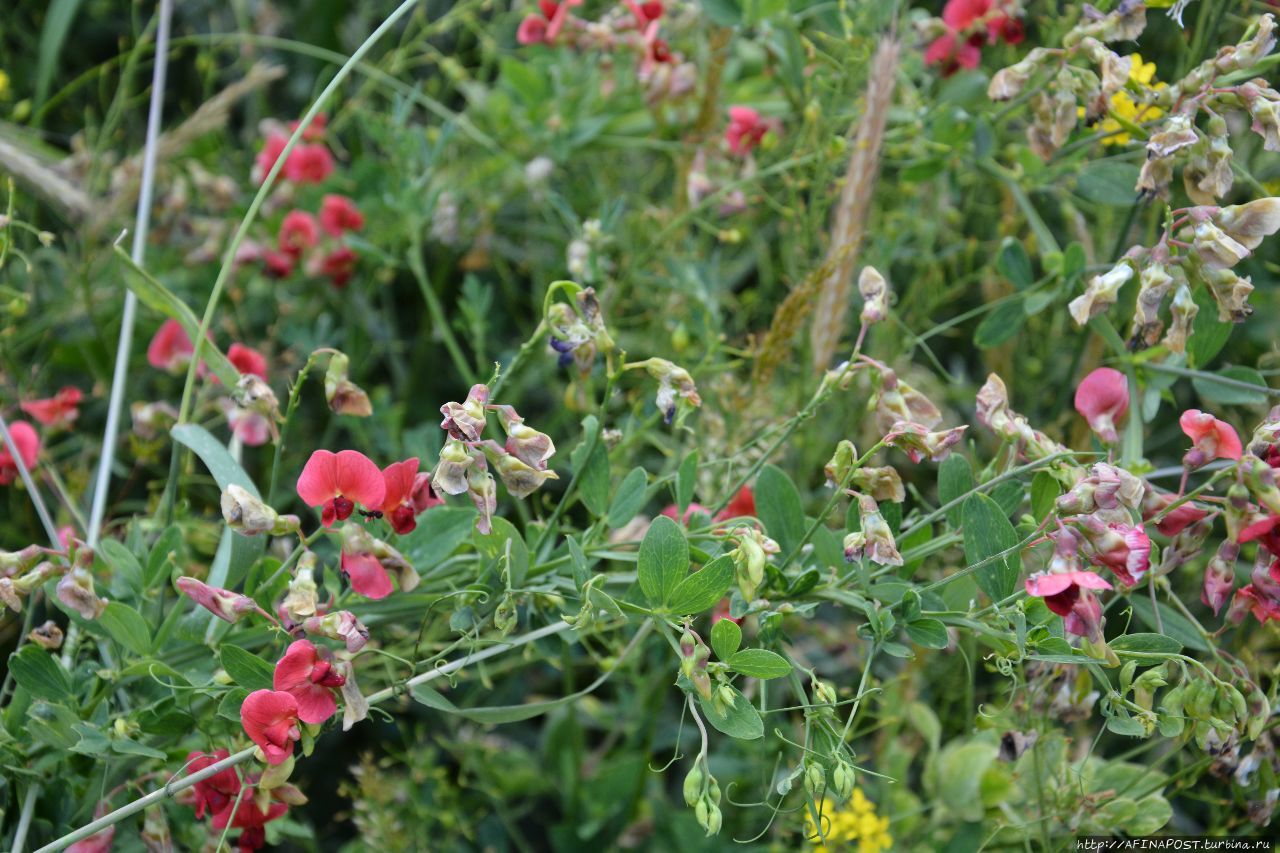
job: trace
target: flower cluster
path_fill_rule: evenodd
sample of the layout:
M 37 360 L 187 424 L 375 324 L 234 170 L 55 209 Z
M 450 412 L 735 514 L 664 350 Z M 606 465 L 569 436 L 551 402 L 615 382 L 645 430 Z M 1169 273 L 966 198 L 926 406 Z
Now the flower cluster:
M 1020 4 L 1015 0 L 948 0 L 943 9 L 941 21 L 933 20 L 926 22 L 925 28 L 930 31 L 943 30 L 929 44 L 925 52 L 925 62 L 930 65 L 939 65 L 944 76 L 949 76 L 959 70 L 976 68 L 980 62 L 982 45 L 1002 41 L 1013 46 L 1024 40 L 1023 26 L 1018 17 Z
M 817 851 L 853 849 L 855 844 L 858 853 L 880 853 L 893 847 L 893 839 L 889 831 L 889 821 L 887 817 L 877 816 L 875 804 L 867 798 L 861 789 L 855 787 L 849 800 L 843 807 L 828 799 L 823 799 L 818 810 L 820 825 L 816 823 L 811 813 L 806 811 L 805 825 L 806 835 Z
M 316 210 L 308 210 L 294 204 L 295 197 L 303 197 L 295 191 L 302 186 L 323 184 L 335 171 L 334 158 L 325 141 L 327 131 L 325 115 L 319 114 L 286 158 L 280 172 L 284 179 L 270 202 L 273 207 L 288 207 L 279 224 L 273 246 L 270 240 L 247 241 L 237 256 L 237 263 L 260 261 L 265 272 L 273 278 L 289 278 L 299 268 L 312 278 L 328 278 L 335 288 L 345 288 L 353 276 L 358 259 L 357 252 L 343 240 L 345 234 L 362 231 L 365 223 L 364 216 L 350 197 L 334 193 L 324 193 Z M 292 131 L 273 123 L 267 125 L 264 145 L 256 159 L 253 176 L 260 184 L 280 160 Z
M 265 825 L 285 816 L 290 806 L 304 805 L 307 800 L 300 790 L 268 773 L 248 773 L 242 778 L 233 767 L 227 767 L 200 781 L 180 794 L 179 801 L 193 808 L 197 821 L 209 816 L 211 829 L 220 834 L 229 828 L 242 830 L 236 843 L 242 853 L 259 849 L 266 844 Z M 192 752 L 187 757 L 186 769 L 188 776 L 207 769 L 231 757 L 228 750 L 218 749 L 210 753 Z

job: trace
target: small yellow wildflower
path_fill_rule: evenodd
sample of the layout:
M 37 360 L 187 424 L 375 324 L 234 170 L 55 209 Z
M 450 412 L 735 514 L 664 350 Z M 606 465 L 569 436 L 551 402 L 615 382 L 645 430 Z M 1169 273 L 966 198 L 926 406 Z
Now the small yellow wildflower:
M 1122 89 L 1111 96 L 1110 103 L 1110 112 L 1131 123 L 1136 124 L 1156 119 L 1163 115 L 1163 110 L 1155 106 L 1137 104 L 1127 90 Z M 1152 83 L 1157 68 L 1153 62 L 1143 62 L 1140 53 L 1130 54 L 1131 66 L 1129 80 L 1145 87 L 1160 89 L 1166 87 L 1164 83 Z M 1108 115 L 1098 124 L 1098 129 L 1108 134 L 1101 141 L 1106 145 L 1126 145 L 1131 141 L 1131 137 L 1122 124 L 1112 115 Z
M 10 92 L 10 79 L 6 71 L 0 70 L 0 100 L 7 100 Z
M 855 788 L 848 803 L 841 809 L 832 800 L 824 799 L 821 805 L 821 819 L 825 834 L 825 843 L 821 837 L 811 814 L 806 813 L 806 834 L 816 851 L 856 851 L 860 853 L 880 853 L 891 848 L 893 841 L 889 831 L 889 818 L 876 816 L 874 803 L 867 799 L 860 789 Z

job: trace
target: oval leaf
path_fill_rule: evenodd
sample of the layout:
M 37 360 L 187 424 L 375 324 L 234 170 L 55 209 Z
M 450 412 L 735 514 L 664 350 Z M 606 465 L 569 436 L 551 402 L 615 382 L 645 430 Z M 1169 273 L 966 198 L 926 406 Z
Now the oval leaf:
M 689 566 L 689 546 L 679 525 L 670 518 L 659 516 L 651 525 L 639 548 L 637 570 L 639 585 L 649 600 L 659 603 L 667 602 L 676 587 L 687 574 Z
M 745 649 L 732 654 L 726 662 L 734 671 L 747 676 L 762 679 L 770 679 L 783 677 L 789 674 L 792 668 L 789 662 L 779 654 L 763 649 Z
M 735 573 L 733 559 L 727 556 L 722 556 L 706 564 L 701 570 L 686 577 L 680 581 L 672 592 L 668 608 L 672 613 L 684 615 L 696 614 L 715 606 L 727 593 L 734 580 Z

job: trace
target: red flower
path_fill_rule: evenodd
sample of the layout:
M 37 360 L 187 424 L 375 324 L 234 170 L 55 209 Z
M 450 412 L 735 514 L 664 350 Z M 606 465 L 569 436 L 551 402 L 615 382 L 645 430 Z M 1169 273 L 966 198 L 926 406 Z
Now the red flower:
M 420 461 L 417 457 L 388 465 L 383 471 L 386 492 L 381 510 L 396 533 L 404 535 L 416 528 L 415 510 L 413 498 Z
M 1243 528 L 1239 534 L 1239 543 L 1257 541 L 1274 555 L 1280 555 L 1280 515 L 1274 515 L 1253 522 Z
M 360 231 L 364 227 L 365 221 L 364 217 L 355 205 L 352 199 L 342 195 L 332 194 L 326 194 L 323 198 L 319 218 L 320 224 L 324 231 L 334 237 L 338 237 L 345 231 Z
M 730 106 L 729 111 L 730 121 L 725 131 L 724 138 L 731 152 L 736 155 L 746 155 L 761 142 L 766 133 L 777 128 L 777 122 L 773 120 L 763 119 L 755 109 L 744 106 Z
M 75 421 L 79 414 L 78 407 L 83 398 L 83 394 L 79 388 L 69 386 L 63 388 L 52 398 L 22 402 L 20 408 L 44 426 L 55 428 L 65 428 Z
M 352 589 L 357 593 L 372 600 L 379 600 L 390 595 L 394 589 L 390 576 L 379 560 L 374 555 L 367 553 L 355 553 L 344 550 L 341 555 L 341 570 L 348 578 Z
M 227 352 L 227 358 L 237 369 L 242 374 L 250 374 L 255 375 L 265 380 L 267 376 L 267 362 L 265 356 L 251 348 L 239 343 L 232 343 Z
M 714 519 L 718 521 L 729 518 L 749 516 L 754 518 L 757 514 L 753 491 L 750 486 L 744 485 L 722 511 Z
M 1156 528 L 1161 534 L 1170 537 L 1175 536 L 1186 528 L 1200 521 L 1208 515 L 1208 511 L 1198 507 L 1189 501 L 1178 506 L 1157 523 Z M 1176 499 L 1173 495 L 1150 492 L 1143 504 L 1143 520 L 1148 522 Z
M 242 725 L 247 735 L 261 749 L 269 765 L 279 765 L 292 756 L 294 743 L 300 739 L 298 702 L 291 693 L 262 689 L 250 693 L 243 702 L 241 710 Z
M 35 429 L 28 422 L 17 421 L 9 423 L 9 434 L 28 472 L 35 466 L 40 449 L 40 439 Z M 6 443 L 0 441 L 0 485 L 10 485 L 19 475 L 17 464 Z
M 215 814 L 211 825 L 214 830 L 225 830 L 229 824 L 234 828 L 244 830 L 238 840 L 238 846 L 241 853 L 258 850 L 265 845 L 266 839 L 263 828 L 265 824 L 282 816 L 287 812 L 288 807 L 284 802 L 271 801 L 265 811 L 259 806 L 257 797 L 247 789 L 233 815 L 229 805 L 223 812 Z
M 112 825 L 100 831 L 67 847 L 68 853 L 108 853 L 112 850 L 116 826 Z M 95 819 L 101 818 L 111 811 L 109 802 L 102 799 L 95 808 L 94 815 Z
M 338 710 L 333 692 L 345 684 L 345 678 L 334 669 L 331 662 L 323 658 L 313 643 L 303 639 L 292 643 L 276 665 L 273 680 L 273 689 L 291 694 L 296 701 L 298 718 L 304 723 L 319 724 L 329 719 Z
M 568 20 L 570 7 L 581 5 L 582 0 L 564 0 L 560 3 L 553 0 L 539 0 L 538 4 L 542 17 L 535 14 L 527 15 L 520 24 L 517 33 L 517 42 L 522 45 L 541 43 L 551 44 L 555 40 Z
M 664 4 L 655 0 L 651 2 L 635 2 L 635 0 L 624 0 L 635 18 L 638 29 L 643 30 L 650 24 L 660 19 L 664 13 Z
M 286 253 L 269 249 L 264 251 L 262 256 L 265 272 L 269 277 L 279 279 L 287 278 L 292 274 L 295 264 L 294 258 Z
M 419 472 L 414 480 L 414 484 L 410 500 L 417 515 L 429 509 L 445 504 L 444 498 L 439 497 L 431 483 L 431 472 Z
M 307 142 L 319 142 L 323 140 L 326 134 L 327 128 L 327 114 L 323 113 L 318 113 L 314 118 L 302 135 L 302 139 Z M 291 133 L 296 131 L 300 124 L 300 119 L 290 122 L 289 128 Z
M 353 276 L 357 257 L 356 253 L 348 247 L 342 245 L 324 255 L 320 260 L 314 272 L 323 275 L 328 276 L 335 287 L 340 289 L 345 287 Z
M 288 180 L 298 183 L 321 183 L 334 171 L 334 160 L 328 148 L 322 144 L 302 144 L 294 148 L 286 161 L 283 171 Z
M 1112 585 L 1099 575 L 1091 571 L 1070 571 L 1061 573 L 1044 573 L 1030 576 L 1025 582 L 1026 591 L 1030 596 L 1042 597 L 1051 611 L 1064 618 L 1071 614 L 1081 595 L 1081 589 L 1113 589 Z
M 1197 468 L 1216 458 L 1239 460 L 1242 455 L 1243 449 L 1236 431 L 1228 424 L 1207 413 L 1194 409 L 1184 411 L 1180 418 L 1181 430 L 1193 441 L 1193 447 L 1184 457 L 1184 464 L 1191 468 Z
M 266 138 L 263 148 L 257 156 L 255 163 L 255 176 L 258 183 L 262 183 L 279 158 L 287 144 L 289 138 L 279 133 L 271 133 Z
M 1075 409 L 1087 420 L 1091 429 L 1103 442 L 1112 443 L 1118 442 L 1117 423 L 1124 418 L 1129 406 L 1129 393 L 1127 380 L 1123 373 L 1111 368 L 1101 367 L 1089 373 L 1077 388 L 1074 400 Z
M 280 251 L 295 258 L 299 257 L 303 252 L 315 246 L 319 239 L 319 228 L 316 218 L 310 213 L 295 209 L 286 214 L 282 221 L 278 237 L 278 244 Z
M 943 76 L 949 76 L 961 68 L 968 69 L 976 68 L 980 61 L 980 50 L 981 38 L 976 36 L 962 41 L 955 32 L 948 31 L 931 42 L 925 52 L 925 63 L 931 65 L 940 63 Z
M 190 360 L 194 350 L 192 341 L 180 323 L 174 319 L 168 319 L 158 329 L 148 346 L 147 353 L 148 362 L 153 367 L 171 372 L 186 365 Z
M 1143 527 L 1116 523 L 1106 525 L 1105 531 L 1098 535 L 1092 531 L 1085 531 L 1094 549 L 1092 562 L 1108 567 L 1126 587 L 1134 587 L 1150 568 L 1151 541 Z
M 1002 11 L 1003 0 L 948 0 L 941 15 L 948 31 L 933 41 L 926 50 L 925 59 L 927 64 L 941 64 L 944 76 L 952 74 L 960 68 L 975 68 L 980 60 L 980 47 L 984 41 L 991 44 L 1000 39 L 1009 44 L 1017 44 L 1023 40 L 1024 34 L 1021 22 Z
M 358 451 L 346 450 L 335 453 L 325 450 L 316 450 L 305 465 L 297 484 L 297 492 L 306 504 L 313 507 L 322 506 L 322 523 L 328 528 L 336 520 L 344 520 L 350 516 L 356 503 L 362 504 L 369 510 L 381 508 L 387 490 L 382 473 L 372 461 Z
M 521 22 L 517 30 L 517 42 L 521 45 L 528 45 L 548 42 L 547 33 L 547 20 L 537 14 L 528 14 Z
M 207 809 L 209 814 L 215 815 L 230 807 L 242 787 L 235 769 L 228 767 L 209 777 L 198 782 L 193 786 L 195 815 L 198 820 L 204 818 Z M 192 775 L 228 758 L 231 754 L 225 749 L 219 749 L 210 754 L 194 752 L 187 754 L 187 774 Z

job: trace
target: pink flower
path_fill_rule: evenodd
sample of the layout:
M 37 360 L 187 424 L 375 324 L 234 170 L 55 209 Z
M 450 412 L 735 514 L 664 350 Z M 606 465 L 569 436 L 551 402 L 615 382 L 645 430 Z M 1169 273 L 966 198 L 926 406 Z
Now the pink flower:
M 234 768 L 227 767 L 210 777 L 198 782 L 193 786 L 195 815 L 197 820 L 202 819 L 207 813 L 215 815 L 229 808 L 242 787 Z M 225 749 L 218 749 L 209 754 L 194 752 L 188 753 L 186 768 L 187 775 L 192 775 L 230 757 L 230 753 Z
M 1237 540 L 1241 543 L 1257 541 L 1274 555 L 1280 555 L 1280 514 L 1262 518 L 1247 525 L 1240 532 Z
M 375 556 L 365 553 L 349 553 L 344 551 L 341 556 L 341 570 L 348 578 L 353 590 L 364 597 L 374 600 L 385 598 L 393 592 L 394 588 L 389 574 Z
M 744 156 L 760 143 L 769 131 L 778 129 L 776 120 L 763 119 L 755 109 L 744 106 L 730 106 L 729 111 L 730 120 L 723 136 L 732 154 Z
M 564 0 L 560 3 L 553 0 L 539 0 L 538 4 L 541 12 L 541 18 L 536 14 L 527 15 L 522 21 L 517 32 L 517 42 L 522 45 L 541 43 L 550 44 L 556 39 L 568 20 L 570 7 L 581 5 L 582 0 Z
M 288 137 L 279 133 L 270 133 L 265 140 L 263 148 L 256 157 L 254 175 L 257 183 L 262 183 L 281 155 L 288 142 Z
M 19 407 L 42 425 L 53 428 L 65 428 L 75 421 L 79 414 L 78 407 L 84 396 L 79 388 L 69 386 L 63 388 L 52 398 L 22 402 Z
M 517 30 L 517 40 L 518 44 L 527 46 L 532 44 L 547 43 L 547 20 L 538 14 L 530 13 L 522 20 Z
M 420 460 L 416 457 L 388 465 L 383 471 L 385 486 L 385 497 L 380 509 L 396 533 L 402 535 L 409 533 L 416 527 L 416 512 L 412 502 Z
M 39 436 L 34 427 L 23 421 L 14 421 L 9 424 L 10 436 L 25 467 L 30 471 L 36 464 L 41 444 Z M 17 464 L 6 443 L 0 441 L 0 485 L 11 485 L 19 476 Z
M 343 195 L 327 194 L 323 198 L 319 218 L 320 224 L 324 231 L 334 237 L 338 237 L 345 231 L 360 231 L 364 227 L 365 221 L 364 217 L 357 208 L 352 199 Z
M 280 251 L 295 258 L 318 243 L 319 237 L 319 226 L 315 217 L 307 212 L 295 209 L 286 214 L 282 221 L 278 237 L 278 244 Z
M 1127 379 L 1120 371 L 1106 367 L 1100 367 L 1089 373 L 1077 388 L 1074 401 L 1075 408 L 1086 420 L 1095 434 L 1105 443 L 1116 443 L 1119 439 L 1116 427 L 1117 423 L 1124 418 L 1129 406 L 1129 393 Z
M 1182 414 L 1179 421 L 1182 431 L 1193 441 L 1193 446 L 1184 457 L 1184 464 L 1190 468 L 1198 468 L 1215 458 L 1237 460 L 1241 458 L 1243 450 L 1241 442 L 1235 430 L 1228 424 L 1207 413 L 1191 408 Z
M 147 349 L 148 363 L 155 368 L 172 372 L 183 367 L 189 362 L 194 351 L 193 343 L 187 333 L 178 321 L 172 318 L 166 320 L 154 335 Z
M 643 30 L 652 23 L 660 19 L 664 13 L 664 3 L 655 1 L 637 3 L 636 0 L 624 0 L 636 20 L 637 29 Z
M 976 36 L 961 40 L 954 31 L 948 31 L 931 42 L 925 52 L 925 61 L 927 65 L 941 64 L 943 76 L 949 76 L 960 69 L 972 69 L 978 66 L 981 56 L 980 50 L 981 38 Z
M 1240 550 L 1239 544 L 1227 540 L 1222 543 L 1216 553 L 1207 563 L 1203 580 L 1201 602 L 1211 608 L 1216 616 L 1231 595 L 1235 582 L 1235 574 L 1234 569 Z
M 1247 612 L 1251 612 L 1260 622 L 1280 621 L 1280 560 L 1271 564 L 1268 571 L 1261 565 L 1255 564 L 1251 577 L 1251 582 L 1237 591 L 1227 616 L 1234 624 L 1239 624 Z
M 1024 34 L 1021 22 L 1002 11 L 1004 0 L 948 0 L 944 8 L 942 18 L 948 30 L 930 44 L 925 53 L 926 64 L 941 64 L 943 76 L 948 76 L 960 68 L 975 68 L 979 62 L 981 44 L 1002 40 L 1008 44 L 1017 44 L 1023 40 Z
M 686 508 L 682 516 L 681 515 L 676 504 L 670 504 L 666 506 L 660 511 L 660 515 L 676 520 L 682 524 L 687 526 L 690 520 L 694 515 L 699 513 L 709 515 L 709 511 L 707 507 L 695 502 L 691 502 Z
M 334 691 L 342 687 L 346 680 L 309 640 L 301 639 L 291 644 L 284 655 L 278 662 L 274 671 L 273 686 L 276 691 L 283 691 L 293 696 L 296 701 L 298 718 L 304 723 L 317 724 L 325 722 L 336 712 L 337 708 Z
M 445 500 L 437 494 L 431 482 L 431 472 L 421 472 L 416 475 L 410 500 L 417 515 L 429 509 L 446 504 Z
M 1026 591 L 1030 595 L 1043 598 L 1046 605 L 1053 612 L 1064 618 L 1071 614 L 1081 596 L 1081 590 L 1113 589 L 1109 582 L 1094 572 L 1077 570 L 1060 573 L 1043 573 L 1031 576 L 1025 582 Z
M 272 426 L 270 421 L 265 415 L 247 408 L 237 406 L 227 400 L 226 414 L 229 426 L 234 436 L 247 446 L 260 446 L 267 443 L 272 438 Z
M 243 830 L 237 842 L 240 853 L 248 853 L 259 849 L 266 844 L 264 825 L 283 816 L 289 810 L 286 803 L 273 800 L 269 801 L 265 810 L 259 804 L 258 798 L 246 790 L 233 816 L 231 806 L 215 815 L 211 825 L 214 830 L 223 830 L 229 826 Z M 273 789 L 273 793 L 278 793 L 280 789 Z
M 255 375 L 265 380 L 267 376 L 267 362 L 265 357 L 259 352 L 249 347 L 239 343 L 232 343 L 227 352 L 227 358 L 237 369 L 242 374 L 250 374 Z
M 318 142 L 323 141 L 327 130 L 327 114 L 323 113 L 318 113 L 314 118 L 302 135 L 302 139 L 307 142 Z M 301 123 L 300 120 L 291 121 L 289 127 L 291 133 L 295 132 Z
M 286 161 L 283 171 L 286 178 L 296 183 L 321 183 L 334 171 L 334 160 L 328 148 L 322 144 L 301 144 L 294 148 Z
M 262 255 L 265 273 L 270 277 L 278 279 L 287 278 L 292 274 L 296 262 L 292 256 L 284 252 L 268 249 Z
M 242 725 L 249 738 L 261 749 L 269 765 L 279 765 L 292 756 L 294 743 L 300 739 L 298 702 L 293 695 L 287 692 L 261 689 L 248 694 L 241 707 Z
M 1208 511 L 1197 507 L 1193 502 L 1189 501 L 1180 505 L 1161 519 L 1156 525 L 1156 529 L 1164 536 L 1174 537 L 1188 527 L 1199 522 L 1208 515 Z M 1160 494 L 1150 491 L 1142 506 L 1143 521 L 1150 521 L 1176 499 L 1172 494 Z
M 1093 547 L 1092 562 L 1108 567 L 1126 587 L 1134 587 L 1150 568 L 1151 540 L 1141 525 L 1133 526 L 1120 523 L 1112 523 L 1102 526 L 1102 522 L 1096 522 L 1095 526 L 1086 528 L 1085 534 Z
M 339 289 L 345 288 L 353 276 L 358 255 L 350 248 L 346 246 L 340 246 L 322 256 L 315 268 L 314 273 L 329 277 L 333 286 Z
M 357 502 L 371 511 L 382 507 L 386 492 L 385 482 L 381 471 L 372 461 L 358 451 L 346 450 L 335 453 L 325 450 L 315 450 L 305 465 L 297 484 L 297 493 L 308 506 L 322 507 L 322 523 L 329 528 L 335 520 L 346 520 L 352 513 Z
M 716 520 L 746 516 L 755 517 L 757 513 L 753 491 L 750 486 L 744 485 L 735 495 L 726 506 L 724 510 L 716 516 Z
M 259 610 L 255 601 L 247 596 L 226 589 L 211 587 L 192 577 L 184 576 L 177 579 L 175 583 L 182 593 L 221 619 L 230 623 L 236 622 L 246 613 Z

